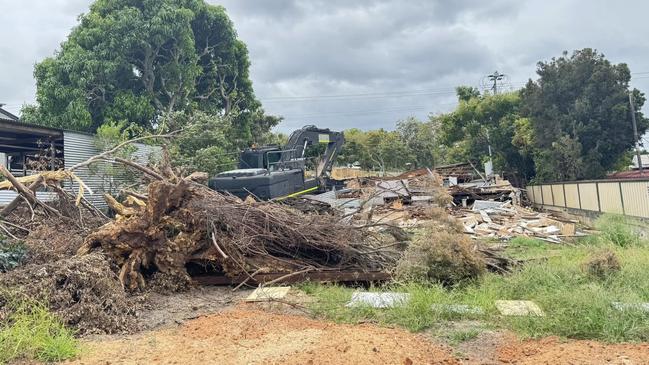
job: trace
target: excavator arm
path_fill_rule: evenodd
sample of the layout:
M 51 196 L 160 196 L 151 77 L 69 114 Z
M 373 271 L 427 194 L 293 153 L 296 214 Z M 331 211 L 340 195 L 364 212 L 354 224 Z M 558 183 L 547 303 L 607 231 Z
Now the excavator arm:
M 335 159 L 341 150 L 344 143 L 344 136 L 342 132 L 338 132 L 327 129 L 322 129 L 312 125 L 309 125 L 293 132 L 289 137 L 286 149 L 293 151 L 294 158 L 299 159 L 303 159 L 308 146 L 320 143 L 326 144 L 326 148 L 320 161 L 316 169 L 316 179 L 320 179 L 321 177 L 330 175 Z

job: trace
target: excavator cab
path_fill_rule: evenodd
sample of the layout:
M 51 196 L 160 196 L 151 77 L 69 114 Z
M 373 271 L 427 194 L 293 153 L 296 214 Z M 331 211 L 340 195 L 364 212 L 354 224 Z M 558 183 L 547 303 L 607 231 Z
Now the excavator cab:
M 243 199 L 250 195 L 258 199 L 267 200 L 316 191 L 325 186 L 324 180 L 329 176 L 335 158 L 340 151 L 344 142 L 344 137 L 342 133 L 318 128 L 314 126 L 306 126 L 292 133 L 287 144 L 283 149 L 278 146 L 267 146 L 247 149 L 242 152 L 239 159 L 238 169 L 219 173 L 213 178 L 209 180 L 209 187 L 218 191 L 230 193 Z M 305 179 L 306 148 L 315 144 L 321 144 L 326 145 L 325 150 L 316 169 L 316 176 L 311 179 Z

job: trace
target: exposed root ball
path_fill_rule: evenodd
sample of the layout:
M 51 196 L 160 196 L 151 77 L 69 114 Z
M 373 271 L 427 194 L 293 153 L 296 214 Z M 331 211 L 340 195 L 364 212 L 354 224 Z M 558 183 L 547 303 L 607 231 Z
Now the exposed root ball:
M 142 289 L 147 282 L 142 273 L 154 269 L 167 275 L 176 277 L 186 284 L 190 282 L 185 266 L 191 262 L 219 268 L 226 275 L 235 276 L 263 269 L 270 272 L 293 272 L 308 269 L 335 269 L 380 270 L 394 265 L 395 257 L 378 248 L 382 240 L 367 230 L 340 223 L 336 217 L 328 215 L 309 215 L 287 206 L 271 203 L 259 202 L 245 203 L 234 197 L 220 194 L 201 185 L 182 179 L 178 184 L 162 181 L 149 184 L 147 205 L 128 217 L 109 223 L 87 237 L 85 244 L 79 252 L 86 253 L 99 246 L 115 259 L 120 268 L 119 280 L 129 289 Z

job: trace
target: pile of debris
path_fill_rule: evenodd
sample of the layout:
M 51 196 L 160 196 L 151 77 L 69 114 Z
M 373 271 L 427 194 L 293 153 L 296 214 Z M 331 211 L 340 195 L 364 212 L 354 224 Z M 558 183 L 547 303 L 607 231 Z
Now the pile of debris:
M 119 278 L 123 285 L 131 290 L 145 288 L 148 273 L 153 269 L 178 278 L 182 282 L 189 282 L 188 265 L 202 267 L 213 276 L 225 276 L 231 279 L 254 280 L 255 275 L 270 273 L 280 275 L 279 279 L 299 273 L 316 273 L 326 271 L 387 272 L 395 263 L 399 254 L 390 245 L 387 236 L 362 227 L 341 223 L 337 216 L 305 214 L 288 206 L 266 202 L 243 201 L 233 196 L 222 194 L 189 180 L 171 177 L 149 184 L 145 203 L 128 206 L 119 206 L 108 200 L 119 214 L 116 220 L 107 224 L 88 236 L 79 253 L 84 254 L 98 247 L 112 257 L 120 268 Z
M 464 232 L 475 238 L 491 238 L 506 240 L 516 236 L 532 237 L 554 243 L 561 243 L 565 238 L 585 235 L 576 231 L 576 221 L 553 216 L 549 213 L 537 212 L 531 209 L 515 205 L 509 201 L 505 202 L 476 200 L 471 209 L 463 208 L 454 208 L 451 213 L 464 225 Z
M 134 330 L 135 320 L 133 307 L 110 267 L 108 261 L 100 254 L 96 253 L 90 255 L 73 257 L 53 262 L 38 264 L 30 264 L 2 274 L 2 289 L 0 293 L 0 318 L 4 317 L 1 312 L 10 310 L 14 302 L 21 299 L 42 301 L 68 325 L 75 327 L 80 334 L 97 333 L 119 333 Z

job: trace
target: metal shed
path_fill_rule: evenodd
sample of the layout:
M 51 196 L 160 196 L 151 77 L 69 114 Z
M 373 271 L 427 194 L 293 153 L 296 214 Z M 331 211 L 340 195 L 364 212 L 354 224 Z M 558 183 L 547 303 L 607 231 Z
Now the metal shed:
M 0 120 L 0 162 L 4 165 L 16 176 L 24 176 L 36 172 L 30 168 L 30 160 L 47 153 L 49 158 L 54 156 L 56 161 L 62 161 L 62 165 L 53 163 L 47 168 L 51 169 L 68 168 L 102 152 L 97 148 L 94 135 L 78 132 L 45 127 L 16 121 Z M 117 194 L 121 188 L 132 181 L 133 174 L 120 165 L 101 162 L 76 170 L 75 173 L 93 190 L 94 194 L 85 196 L 91 203 L 99 208 L 106 208 L 103 198 L 103 193 Z M 160 157 L 161 147 L 134 143 L 135 151 L 131 157 L 141 163 L 146 163 Z M 16 197 L 15 191 L 0 191 L 0 206 L 7 204 Z M 41 191 L 37 192 L 38 198 L 46 201 L 53 199 L 56 195 L 52 192 Z M 68 181 L 63 187 L 75 193 L 78 189 L 77 184 Z

